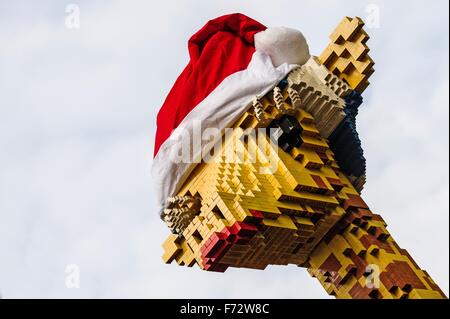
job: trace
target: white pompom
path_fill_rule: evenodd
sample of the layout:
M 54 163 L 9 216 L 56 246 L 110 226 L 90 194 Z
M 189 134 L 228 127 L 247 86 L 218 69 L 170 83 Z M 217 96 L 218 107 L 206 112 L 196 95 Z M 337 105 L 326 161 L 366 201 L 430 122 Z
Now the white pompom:
M 303 65 L 310 57 L 309 48 L 305 38 L 301 32 L 297 30 L 285 27 L 274 27 L 255 34 L 255 48 L 264 52 L 270 56 L 273 64 L 276 67 L 284 63 Z

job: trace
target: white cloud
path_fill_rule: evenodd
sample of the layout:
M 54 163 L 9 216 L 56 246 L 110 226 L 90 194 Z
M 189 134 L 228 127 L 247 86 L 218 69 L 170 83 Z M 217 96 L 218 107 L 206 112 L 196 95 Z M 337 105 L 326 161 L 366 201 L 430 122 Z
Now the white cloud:
M 0 3 L 0 111 L 0 219 L 0 290 L 4 297 L 269 297 L 277 298 L 326 297 L 320 285 L 303 270 L 296 267 L 271 267 L 264 271 L 230 269 L 224 275 L 162 264 L 160 246 L 168 231 L 156 215 L 149 170 L 152 155 L 155 115 L 165 96 L 187 61 L 187 39 L 210 18 L 234 11 L 241 11 L 268 25 L 285 25 L 301 29 L 307 37 L 313 53 L 318 54 L 328 41 L 327 36 L 344 15 L 365 15 L 365 2 L 355 1 L 277 1 L 172 1 L 158 3 L 119 1 L 77 1 L 81 10 L 81 29 L 69 30 L 64 27 L 64 5 L 52 1 Z M 369 30 L 377 70 L 357 120 L 368 162 L 368 183 L 364 195 L 373 210 L 384 216 L 393 235 L 433 277 L 448 295 L 448 24 L 448 1 L 421 2 L 369 1 L 380 6 L 381 28 Z M 81 289 L 67 289 L 64 285 L 65 265 L 77 263 L 81 271 Z

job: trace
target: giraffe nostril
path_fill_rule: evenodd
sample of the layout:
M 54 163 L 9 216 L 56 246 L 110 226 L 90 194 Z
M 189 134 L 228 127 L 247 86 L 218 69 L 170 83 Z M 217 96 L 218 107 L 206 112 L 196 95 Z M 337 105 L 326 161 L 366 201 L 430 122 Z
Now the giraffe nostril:
M 290 152 L 294 147 L 299 147 L 302 143 L 301 134 L 303 129 L 298 121 L 294 116 L 288 115 L 284 115 L 278 119 L 273 120 L 267 128 L 267 132 L 272 140 L 282 149 L 286 152 Z

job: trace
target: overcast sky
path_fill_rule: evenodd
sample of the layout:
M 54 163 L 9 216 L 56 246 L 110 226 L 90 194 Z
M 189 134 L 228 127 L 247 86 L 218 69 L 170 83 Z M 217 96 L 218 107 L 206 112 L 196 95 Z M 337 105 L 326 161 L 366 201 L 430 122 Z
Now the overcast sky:
M 150 174 L 156 114 L 166 95 L 188 60 L 187 39 L 208 20 L 225 13 L 242 12 L 269 26 L 287 26 L 297 28 L 305 34 L 312 53 L 318 55 L 328 42 L 328 36 L 344 15 L 367 17 L 367 4 L 378 4 L 380 27 L 368 29 L 373 58 L 377 65 L 358 118 L 358 126 L 367 160 L 367 183 L 363 196 L 374 212 L 382 215 L 389 225 L 388 229 L 401 247 L 406 248 L 422 268 L 427 270 L 448 296 L 449 276 L 449 147 L 448 0 L 410 1 L 316 1 L 207 0 L 197 1 L 75 1 L 80 10 L 80 29 L 70 29 L 65 26 L 67 1 L 14 1 L 0 0 L 0 292 L 4 298 L 25 297 L 94 297 L 206 297 L 327 298 L 326 294 L 318 282 L 299 267 L 270 267 L 264 271 L 232 269 L 222 274 L 163 264 L 161 244 L 169 232 L 156 214 Z M 75 263 L 80 269 L 80 288 L 66 288 L 66 266 Z

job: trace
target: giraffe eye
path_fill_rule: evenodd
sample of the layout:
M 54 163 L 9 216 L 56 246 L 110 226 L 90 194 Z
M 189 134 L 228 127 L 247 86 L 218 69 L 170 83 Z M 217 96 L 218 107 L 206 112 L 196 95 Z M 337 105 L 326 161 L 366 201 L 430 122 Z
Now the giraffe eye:
M 302 129 L 298 121 L 294 116 L 288 115 L 284 115 L 278 119 L 273 120 L 267 128 L 267 132 L 272 140 L 282 149 L 286 152 L 290 152 L 294 147 L 299 147 L 302 142 L 301 135 Z

